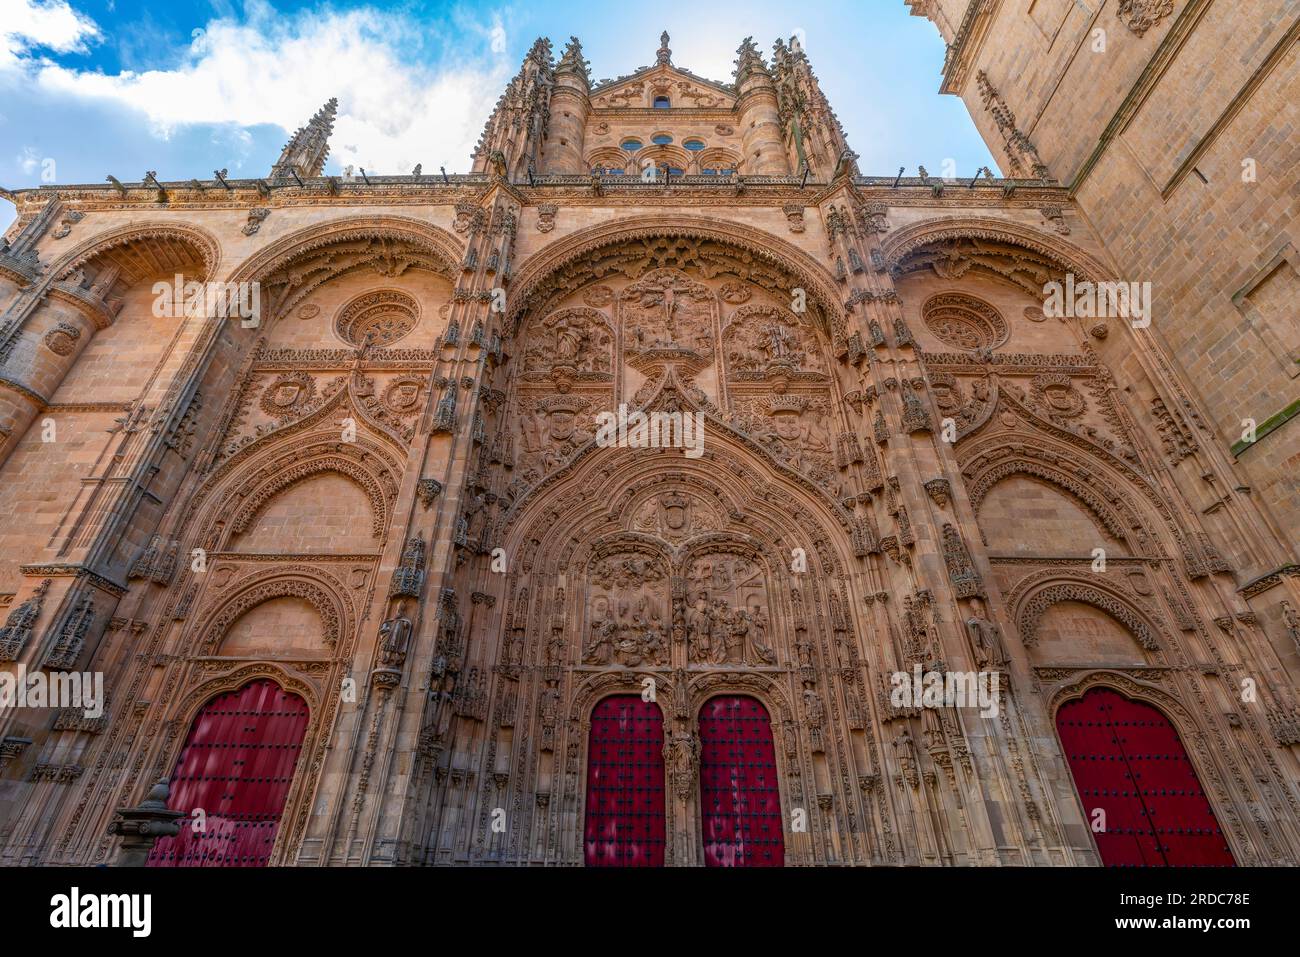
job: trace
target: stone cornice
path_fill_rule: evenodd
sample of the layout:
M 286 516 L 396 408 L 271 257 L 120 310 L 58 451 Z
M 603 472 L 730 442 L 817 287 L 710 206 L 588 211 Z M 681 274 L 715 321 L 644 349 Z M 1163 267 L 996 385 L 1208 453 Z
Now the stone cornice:
M 47 296 L 63 301 L 75 307 L 100 330 L 105 329 L 112 325 L 115 315 L 104 301 L 92 297 L 88 291 L 70 282 L 56 281 L 47 290 Z
M 1300 564 L 1291 563 L 1279 567 L 1253 579 L 1240 587 L 1237 592 L 1247 599 L 1262 593 L 1281 583 L 1284 577 L 1300 579 Z
M 948 47 L 942 71 L 944 79 L 939 92 L 959 95 L 1000 5 L 1000 0 L 970 0 L 954 40 Z
M 82 565 L 69 563 L 21 565 L 19 570 L 22 575 L 37 578 L 64 578 L 69 577 L 86 581 L 94 587 L 118 598 L 127 592 L 127 587 L 89 569 Z

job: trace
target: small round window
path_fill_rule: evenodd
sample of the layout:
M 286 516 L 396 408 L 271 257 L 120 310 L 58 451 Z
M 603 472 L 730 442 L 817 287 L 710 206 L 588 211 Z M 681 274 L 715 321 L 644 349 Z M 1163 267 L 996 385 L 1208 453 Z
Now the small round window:
M 652 137 L 652 142 L 656 145 L 670 145 L 673 141 L 673 136 L 666 134 L 658 134 Z
M 696 139 L 688 139 L 682 143 L 684 148 L 690 151 L 700 151 L 705 149 L 705 144 L 702 140 Z
M 620 144 L 622 149 L 626 151 L 633 152 L 640 150 L 644 144 L 638 139 L 630 138 L 625 140 Z

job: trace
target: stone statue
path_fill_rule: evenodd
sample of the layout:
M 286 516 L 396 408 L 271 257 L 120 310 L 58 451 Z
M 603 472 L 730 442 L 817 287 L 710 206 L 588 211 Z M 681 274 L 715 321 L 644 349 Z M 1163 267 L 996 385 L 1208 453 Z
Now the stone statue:
M 407 603 L 403 600 L 398 606 L 395 616 L 383 622 L 380 627 L 380 643 L 379 660 L 385 668 L 400 668 L 406 661 L 412 629 L 412 623 L 405 613 Z
M 699 759 L 699 741 L 692 732 L 679 730 L 673 732 L 665 743 L 664 752 L 664 762 L 670 786 L 677 797 L 682 800 L 688 799 L 693 792 Z
M 775 651 L 767 642 L 768 621 L 764 609 L 757 602 L 753 607 L 753 611 L 750 617 L 749 640 L 755 656 L 758 661 L 765 664 L 776 664 L 776 658 Z
M 983 603 L 978 599 L 971 599 L 971 615 L 965 623 L 971 638 L 977 665 L 982 668 L 987 667 L 1001 668 L 1007 664 L 1007 659 L 997 626 L 986 618 Z

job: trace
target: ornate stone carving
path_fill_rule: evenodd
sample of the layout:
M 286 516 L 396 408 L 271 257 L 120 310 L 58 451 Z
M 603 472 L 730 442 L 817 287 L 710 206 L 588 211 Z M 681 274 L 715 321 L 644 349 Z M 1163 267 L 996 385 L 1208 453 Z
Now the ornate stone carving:
M 91 595 L 85 594 L 78 600 L 58 631 L 55 641 L 44 659 L 44 667 L 51 669 L 72 669 L 85 644 L 85 640 L 95 619 L 94 601 Z
M 346 304 L 335 317 L 334 329 L 337 336 L 354 346 L 384 346 L 389 345 L 407 335 L 419 321 L 420 309 L 418 301 L 407 293 L 394 289 L 382 289 L 365 293 Z
M 988 350 L 1004 344 L 1008 336 L 1008 326 L 999 312 L 986 302 L 964 293 L 942 293 L 929 298 L 922 307 L 923 323 L 935 337 L 947 345 L 970 351 Z
M 1120 0 L 1116 13 L 1119 19 L 1137 36 L 1142 37 L 1151 27 L 1155 26 L 1172 14 L 1174 6 L 1173 0 Z
M 77 342 L 81 337 L 82 333 L 80 328 L 68 322 L 60 321 L 55 328 L 45 334 L 44 341 L 46 347 L 59 356 L 69 356 L 75 351 Z
M 257 233 L 260 229 L 262 224 L 270 213 L 270 209 L 263 207 L 255 207 L 250 209 L 247 215 L 247 221 L 240 231 L 246 236 L 251 236 Z
M 40 615 L 44 599 L 51 584 L 51 580 L 46 578 L 33 591 L 32 595 L 8 613 L 4 626 L 0 628 L 0 661 L 16 661 L 33 634 L 35 625 Z

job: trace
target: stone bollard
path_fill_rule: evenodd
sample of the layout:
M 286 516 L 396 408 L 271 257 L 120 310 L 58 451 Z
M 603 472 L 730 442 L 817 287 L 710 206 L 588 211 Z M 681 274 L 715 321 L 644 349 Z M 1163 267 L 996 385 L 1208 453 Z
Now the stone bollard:
M 108 833 L 122 838 L 115 866 L 124 867 L 144 867 L 157 839 L 164 836 L 176 836 L 181 831 L 179 820 L 187 816 L 185 812 L 168 809 L 169 785 L 167 781 L 161 781 L 153 786 L 145 800 L 137 807 L 122 810 L 108 827 Z

